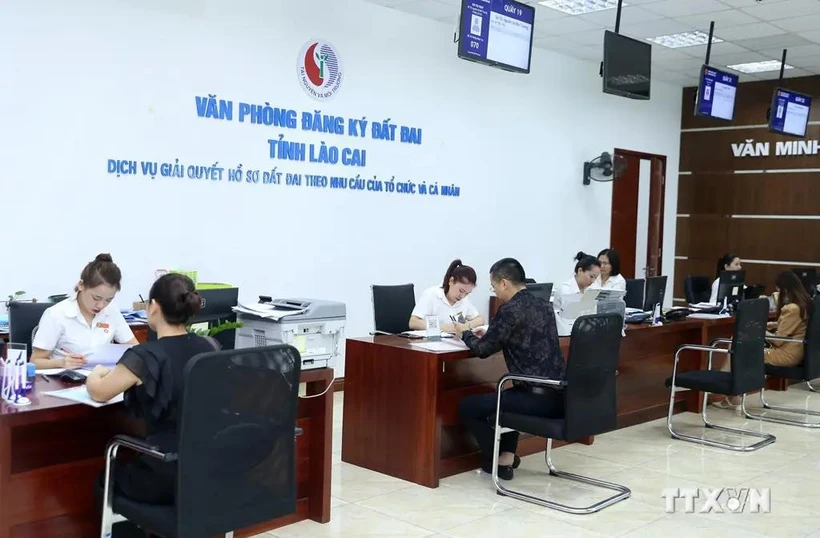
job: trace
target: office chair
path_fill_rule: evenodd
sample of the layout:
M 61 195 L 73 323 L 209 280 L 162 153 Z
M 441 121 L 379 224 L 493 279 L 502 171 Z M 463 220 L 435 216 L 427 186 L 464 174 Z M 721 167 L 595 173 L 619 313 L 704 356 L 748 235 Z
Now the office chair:
M 32 342 L 41 318 L 46 309 L 47 309 L 55 304 L 48 302 L 41 303 L 21 302 L 14 301 L 9 304 L 9 339 L 10 343 L 26 344 L 28 356 L 31 357 L 32 349 Z
M 614 430 L 617 426 L 616 375 L 623 322 L 621 315 L 610 313 L 581 316 L 575 321 L 572 330 L 564 380 L 556 380 L 530 376 L 507 374 L 499 380 L 497 391 L 493 471 L 492 478 L 497 491 L 504 495 L 550 508 L 574 514 L 587 514 L 594 513 L 631 496 L 630 488 L 616 484 L 557 470 L 551 462 L 552 439 L 577 441 L 584 437 Z M 510 431 L 517 431 L 547 438 L 545 460 L 550 475 L 613 490 L 619 493 L 591 505 L 582 507 L 566 505 L 506 488 L 498 480 L 498 460 L 501 435 Z M 564 417 L 557 419 L 505 412 L 501 408 L 502 388 L 507 380 L 525 381 L 537 385 L 562 389 L 564 398 Z
M 765 364 L 765 375 L 792 380 L 805 381 L 812 392 L 819 392 L 811 384 L 812 379 L 820 378 L 820 293 L 812 300 L 813 308 L 807 326 L 806 340 L 802 340 L 791 338 L 771 337 L 767 339 L 787 342 L 804 343 L 804 358 L 802 363 L 793 367 L 776 366 Z M 741 406 L 745 416 L 766 421 L 812 428 L 820 428 L 820 422 L 806 422 L 751 413 L 747 410 L 744 401 Z M 764 392 L 766 388 L 761 388 L 760 393 L 761 401 L 764 409 L 816 416 L 820 416 L 820 412 L 811 410 L 784 406 L 770 405 L 765 399 Z
M 413 283 L 402 285 L 371 285 L 374 316 L 374 325 L 375 333 L 386 334 L 399 334 L 409 330 L 409 320 L 416 303 Z
M 626 293 L 624 300 L 627 308 L 643 309 L 645 280 L 643 279 L 626 279 Z
M 811 266 L 807 268 L 794 268 L 792 271 L 797 274 L 807 291 L 810 297 L 814 297 L 818 293 L 817 286 L 819 282 L 817 276 L 817 270 Z
M 666 380 L 666 386 L 670 388 L 670 398 L 667 419 L 667 426 L 672 438 L 735 451 L 746 452 L 757 450 L 777 441 L 774 435 L 714 424 L 707 419 L 708 395 L 712 393 L 742 397 L 745 406 L 745 393 L 762 389 L 765 385 L 764 360 L 765 334 L 768 315 L 768 299 L 762 298 L 753 300 L 742 301 L 737 305 L 733 339 L 717 339 L 710 345 L 684 345 L 679 347 L 675 354 L 672 376 Z M 705 428 L 761 438 L 761 440 L 751 445 L 737 445 L 676 432 L 673 428 L 672 419 L 675 400 L 675 389 L 679 387 L 703 392 L 703 406 L 701 415 Z M 698 370 L 677 374 L 680 353 L 685 350 L 708 352 L 707 370 Z M 712 357 L 715 352 L 729 355 L 731 362 L 731 372 L 712 371 Z M 727 349 L 719 347 L 725 342 L 731 346 Z
M 301 364 L 300 353 L 292 346 L 278 345 L 198 354 L 185 367 L 185 389 L 179 416 L 179 443 L 177 453 L 163 453 L 143 440 L 125 436 L 115 436 L 107 447 L 101 537 L 110 537 L 113 523 L 127 519 L 149 533 L 166 538 L 197 538 L 220 535 L 232 536 L 234 531 L 296 512 L 296 462 L 294 434 L 302 433 L 295 427 Z M 175 505 L 144 504 L 124 497 L 115 492 L 112 470 L 120 447 L 166 462 L 177 462 L 177 490 Z
M 701 276 L 686 276 L 684 279 L 684 287 L 685 297 L 688 304 L 696 304 L 709 301 L 711 294 L 711 282 L 709 277 Z

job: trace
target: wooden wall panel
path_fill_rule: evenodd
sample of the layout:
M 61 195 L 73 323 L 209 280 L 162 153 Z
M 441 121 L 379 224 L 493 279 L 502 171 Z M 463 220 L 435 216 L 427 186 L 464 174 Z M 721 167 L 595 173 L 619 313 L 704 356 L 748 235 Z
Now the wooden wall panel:
M 716 260 L 727 252 L 734 252 L 743 259 L 767 260 L 804 261 L 820 260 L 820 220 L 774 219 L 741 219 L 710 215 L 694 215 L 689 217 L 679 217 L 677 228 L 676 256 Z
M 732 125 L 753 125 L 766 123 L 766 111 L 770 106 L 774 89 L 779 85 L 777 80 L 741 83 L 738 89 L 733 123 L 727 122 L 694 115 L 694 103 L 696 88 L 684 88 L 682 98 L 682 129 L 703 128 L 711 128 Z M 792 90 L 820 97 L 820 76 L 804 77 L 787 79 L 782 86 Z M 810 115 L 810 121 L 820 121 L 820 107 L 813 105 Z
M 801 215 L 820 215 L 820 173 L 814 172 L 779 174 L 736 174 L 729 172 L 724 173 L 683 175 L 679 177 L 678 214 L 761 215 L 776 215 L 780 214 Z
M 743 170 L 820 168 L 820 150 L 815 145 L 820 136 L 820 125 L 808 125 L 806 139 L 798 139 L 769 132 L 766 128 L 751 128 L 727 130 L 683 132 L 681 138 L 680 170 L 696 173 L 719 172 L 732 172 L 736 170 Z M 733 144 L 743 144 L 748 140 L 752 140 L 756 147 L 760 144 L 768 144 L 768 156 L 756 156 L 736 157 L 733 151 Z M 795 153 L 791 155 L 777 155 L 778 144 Z M 808 150 L 812 154 L 805 154 Z

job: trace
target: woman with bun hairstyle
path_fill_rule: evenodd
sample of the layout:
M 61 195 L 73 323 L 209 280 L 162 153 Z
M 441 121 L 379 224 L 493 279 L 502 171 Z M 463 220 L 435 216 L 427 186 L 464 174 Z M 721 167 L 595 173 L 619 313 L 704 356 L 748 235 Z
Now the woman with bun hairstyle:
M 567 280 L 560 285 L 554 296 L 553 305 L 557 313 L 561 312 L 563 303 L 568 296 L 583 294 L 599 277 L 601 270 L 601 264 L 597 258 L 580 251 L 575 257 L 576 263 L 573 277 Z
M 409 322 L 410 329 L 417 330 L 424 330 L 427 326 L 425 317 L 434 315 L 438 317 L 441 330 L 445 332 L 454 332 L 457 324 L 465 325 L 470 329 L 480 327 L 485 323 L 483 318 L 469 300 L 468 296 L 475 288 L 477 281 L 476 271 L 471 267 L 463 265 L 461 259 L 455 259 L 448 268 L 441 285 L 431 287 L 423 293 L 412 312 Z
M 217 350 L 219 346 L 213 339 L 188 333 L 186 327 L 190 319 L 200 311 L 201 299 L 189 277 L 179 274 L 167 274 L 155 281 L 149 293 L 148 324 L 157 334 L 157 340 L 135 346 L 128 350 L 113 369 L 97 365 L 87 378 L 86 386 L 89 396 L 96 401 L 105 403 L 123 392 L 126 411 L 144 421 L 147 441 L 163 452 L 177 452 L 179 429 L 179 412 L 184 385 L 184 369 L 189 360 L 198 354 Z M 114 484 L 119 493 L 138 502 L 164 504 L 174 503 L 177 465 L 162 462 L 149 457 L 140 457 L 128 464 L 115 466 Z
M 82 271 L 79 282 L 75 287 L 75 295 L 47 309 L 42 316 L 32 342 L 31 362 L 39 369 L 58 368 L 79 368 L 88 363 L 84 355 L 108 343 L 138 344 L 122 313 L 111 303 L 121 287 L 121 272 L 109 254 L 99 254 L 95 259 L 87 264 Z

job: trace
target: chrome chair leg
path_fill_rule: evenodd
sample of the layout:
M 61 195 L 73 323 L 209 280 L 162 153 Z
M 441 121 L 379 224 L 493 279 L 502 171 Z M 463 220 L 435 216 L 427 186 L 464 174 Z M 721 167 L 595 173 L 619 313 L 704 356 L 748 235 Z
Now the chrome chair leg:
M 624 486 L 597 479 L 557 470 L 551 461 L 552 439 L 548 439 L 545 454 L 545 461 L 550 475 L 619 492 L 601 501 L 581 507 L 567 505 L 530 495 L 504 487 L 500 482 L 498 476 L 498 451 L 500 447 L 500 440 L 501 434 L 513 431 L 507 428 L 501 428 L 496 418 L 492 480 L 496 490 L 506 496 L 564 512 L 581 515 L 595 513 L 605 508 L 630 497 L 632 491 Z
M 815 392 L 820 392 L 820 390 L 812 386 L 811 382 L 810 380 L 806 380 L 807 385 L 810 391 Z
M 764 421 L 808 428 L 820 428 L 820 422 L 808 422 L 780 417 L 752 413 L 745 407 L 745 398 L 741 407 L 743 412 L 746 417 Z M 765 389 L 761 389 L 760 396 L 763 408 L 767 410 L 800 414 L 804 414 L 807 418 L 811 416 L 820 416 L 820 412 L 812 410 L 783 406 L 769 404 L 765 399 Z

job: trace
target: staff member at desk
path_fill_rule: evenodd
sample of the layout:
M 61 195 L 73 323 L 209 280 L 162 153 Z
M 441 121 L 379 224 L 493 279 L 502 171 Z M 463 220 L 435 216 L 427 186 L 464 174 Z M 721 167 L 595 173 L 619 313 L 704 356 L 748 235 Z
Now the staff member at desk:
M 720 275 L 722 271 L 738 271 L 742 270 L 741 259 L 733 253 L 727 253 L 717 260 L 716 277 L 712 284 L 710 298 L 709 302 L 712 304 L 717 304 L 719 287 Z
M 612 290 L 619 291 L 626 291 L 626 281 L 620 272 L 620 258 L 619 253 L 614 249 L 608 248 L 601 251 L 598 256 L 598 260 L 600 264 L 600 274 L 591 287 L 593 289 Z
M 460 259 L 456 259 L 450 264 L 444 277 L 442 285 L 429 288 L 423 293 L 411 314 L 408 327 L 413 330 L 423 330 L 427 328 L 426 317 L 434 315 L 438 317 L 441 330 L 445 332 L 455 332 L 455 323 L 466 324 L 470 329 L 484 325 L 484 320 L 469 300 L 468 296 L 475 288 L 477 281 L 476 271 L 471 267 L 463 265 Z
M 553 309 L 547 301 L 534 295 L 526 289 L 524 269 L 516 259 L 506 258 L 495 263 L 490 270 L 491 286 L 502 304 L 496 316 L 483 336 L 475 335 L 464 325 L 459 325 L 456 332 L 475 356 L 485 358 L 502 350 L 509 373 L 544 377 L 557 380 L 563 379 L 565 364 L 560 347 Z M 459 415 L 480 446 L 482 454 L 482 471 L 492 473 L 494 434 L 489 419 L 495 415 L 496 392 L 466 396 L 459 402 Z M 563 415 L 563 394 L 558 390 L 516 381 L 513 387 L 503 392 L 501 406 L 504 411 L 556 418 Z M 508 432 L 501 436 L 498 474 L 501 479 L 511 480 L 521 460 L 515 454 L 519 436 L 518 432 Z
M 575 257 L 576 263 L 574 271 L 574 276 L 560 285 L 553 299 L 553 305 L 556 312 L 560 314 L 564 300 L 569 296 L 578 294 L 582 295 L 598 278 L 601 272 L 601 264 L 598 259 L 581 251 Z
M 146 440 L 164 452 L 175 452 L 178 447 L 178 419 L 184 385 L 184 372 L 187 362 L 197 354 L 213 351 L 219 347 L 211 339 L 188 333 L 185 327 L 189 320 L 200 311 L 201 299 L 191 279 L 182 274 L 166 274 L 155 281 L 150 291 L 147 318 L 149 327 L 157 333 L 158 340 L 131 347 L 112 370 L 98 364 L 87 378 L 86 387 L 89 395 L 94 401 L 105 402 L 124 392 L 125 409 L 145 421 L 147 434 Z M 146 456 L 141 456 L 129 464 L 115 466 L 114 484 L 120 494 L 139 502 L 161 504 L 174 503 L 177 465 L 162 462 Z
M 111 304 L 121 285 L 121 272 L 109 254 L 100 254 L 82 270 L 80 280 L 75 289 L 75 296 L 64 300 L 47 309 L 43 314 L 33 341 L 31 362 L 39 369 L 56 368 L 79 368 L 88 363 L 83 354 L 113 341 L 126 344 L 138 344 L 136 338 L 119 310 Z

